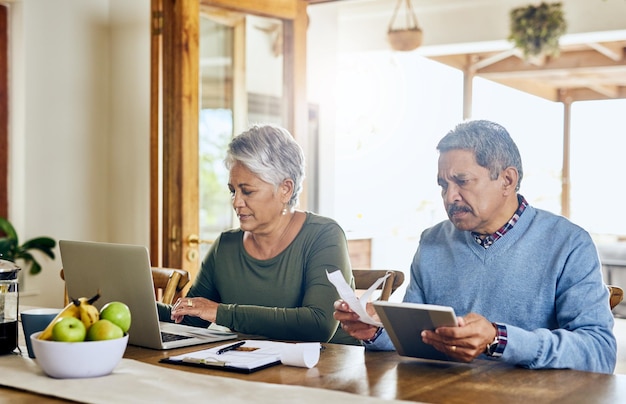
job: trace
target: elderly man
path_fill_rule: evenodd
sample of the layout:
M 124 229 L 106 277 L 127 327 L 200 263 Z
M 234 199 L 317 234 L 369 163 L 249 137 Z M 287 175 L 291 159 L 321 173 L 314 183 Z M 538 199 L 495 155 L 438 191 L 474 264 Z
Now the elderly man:
M 410 282 L 403 301 L 452 306 L 458 315 L 458 327 L 445 327 L 422 331 L 421 339 L 455 360 L 469 362 L 481 355 L 528 368 L 567 368 L 612 374 L 616 361 L 616 341 L 612 332 L 613 317 L 609 307 L 608 291 L 603 282 L 597 250 L 588 233 L 563 217 L 532 207 L 518 192 L 523 173 L 519 150 L 504 127 L 492 122 L 480 120 L 460 123 L 439 142 L 438 182 L 449 219 L 423 232 L 411 268 Z M 348 333 L 364 342 L 366 349 L 391 350 L 393 346 L 384 330 L 361 322 L 344 301 L 336 301 L 334 315 Z M 376 316 L 370 304 L 368 312 Z

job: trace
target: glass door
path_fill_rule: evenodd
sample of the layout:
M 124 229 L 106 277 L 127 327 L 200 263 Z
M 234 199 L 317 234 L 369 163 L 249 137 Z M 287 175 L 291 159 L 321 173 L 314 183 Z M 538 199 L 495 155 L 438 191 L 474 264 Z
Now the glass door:
M 231 203 L 230 193 L 227 186 L 228 174 L 223 162 L 228 144 L 233 136 L 246 129 L 250 123 L 268 123 L 283 124 L 284 107 L 282 97 L 282 22 L 278 20 L 201 7 L 199 30 L 200 85 L 199 140 L 199 252 L 201 260 L 208 250 L 210 243 L 223 231 L 238 225 Z M 246 69 L 249 64 L 255 68 Z
M 151 59 L 152 94 L 151 111 L 151 235 L 150 252 L 153 265 L 186 269 L 193 280 L 210 242 L 222 231 L 238 225 L 234 217 L 227 186 L 228 174 L 223 165 L 227 145 L 233 135 L 239 133 L 253 123 L 273 122 L 285 126 L 304 146 L 307 140 L 308 122 L 306 99 L 306 0 L 274 0 L 270 2 L 243 2 L 236 0 L 152 0 L 153 29 Z

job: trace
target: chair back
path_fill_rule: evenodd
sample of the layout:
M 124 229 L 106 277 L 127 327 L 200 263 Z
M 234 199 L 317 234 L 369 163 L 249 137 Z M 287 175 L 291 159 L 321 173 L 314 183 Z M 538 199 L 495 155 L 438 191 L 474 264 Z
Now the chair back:
M 180 269 L 153 267 L 151 269 L 155 292 L 156 300 L 168 304 L 172 304 L 177 299 L 182 296 L 182 289 L 186 286 L 190 279 L 189 274 L 187 271 Z M 67 292 L 67 288 L 65 288 L 64 297 L 64 306 L 69 303 L 69 298 Z M 60 271 L 60 276 L 64 281 L 64 272 L 62 268 Z
M 610 307 L 612 311 L 624 298 L 624 293 L 623 289 L 617 286 L 613 285 L 608 285 L 608 287 L 610 295 L 609 297 Z
M 389 273 L 389 277 L 385 281 L 379 288 L 381 291 L 380 301 L 387 301 L 391 295 L 397 288 L 401 286 L 404 281 L 404 274 L 402 271 L 381 269 L 354 269 L 352 270 L 355 282 L 355 290 L 360 291 L 367 290 L 375 281 Z
M 189 274 L 186 270 L 169 268 L 155 267 L 151 268 L 155 291 L 155 295 L 158 301 L 167 304 L 172 304 L 180 297 L 182 297 L 183 288 L 186 286 L 190 279 Z

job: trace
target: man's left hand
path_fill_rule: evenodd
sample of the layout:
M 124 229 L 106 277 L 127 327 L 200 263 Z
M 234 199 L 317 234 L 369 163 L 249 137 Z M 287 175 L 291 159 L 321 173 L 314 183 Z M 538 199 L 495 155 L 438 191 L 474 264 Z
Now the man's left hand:
M 493 342 L 496 335 L 496 331 L 492 323 L 484 317 L 475 313 L 470 313 L 463 317 L 457 317 L 458 327 L 440 327 L 433 331 L 429 330 L 424 330 L 421 334 L 423 342 L 431 345 L 441 352 L 456 360 L 463 362 L 470 362 L 484 352 L 487 345 Z

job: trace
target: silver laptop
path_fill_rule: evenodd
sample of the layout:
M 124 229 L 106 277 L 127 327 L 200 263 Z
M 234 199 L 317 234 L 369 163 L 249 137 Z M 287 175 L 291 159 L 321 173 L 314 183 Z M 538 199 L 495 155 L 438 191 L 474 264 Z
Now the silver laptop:
M 238 334 L 216 330 L 186 326 L 179 324 L 159 322 L 149 256 L 147 248 L 142 246 L 92 242 L 60 240 L 59 243 L 67 291 L 70 298 L 94 296 L 99 290 L 101 297 L 94 304 L 100 309 L 106 302 L 119 301 L 129 305 L 132 319 L 129 331 L 129 344 L 156 349 L 168 349 L 232 339 L 236 338 Z

